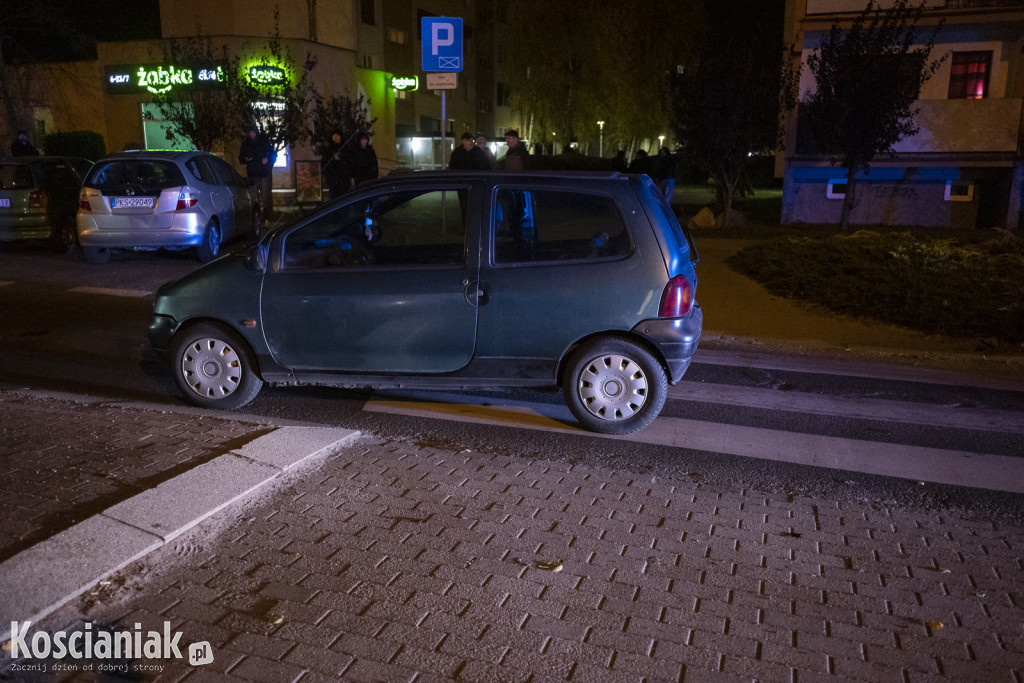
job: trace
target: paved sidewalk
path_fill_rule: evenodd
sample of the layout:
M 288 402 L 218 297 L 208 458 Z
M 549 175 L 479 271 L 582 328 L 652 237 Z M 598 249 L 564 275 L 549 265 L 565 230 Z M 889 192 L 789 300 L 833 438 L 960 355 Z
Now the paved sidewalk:
M 732 490 L 683 479 L 669 480 L 596 467 L 429 448 L 363 438 L 297 475 L 279 478 L 276 487 L 245 507 L 226 510 L 201 527 L 128 567 L 45 621 L 45 629 L 72 631 L 88 621 L 110 629 L 179 630 L 185 643 L 209 641 L 215 660 L 202 668 L 170 660 L 134 662 L 161 666 L 158 680 L 353 681 L 693 681 L 712 680 L 1021 681 L 1024 674 L 1024 528 L 988 521 L 847 501 Z

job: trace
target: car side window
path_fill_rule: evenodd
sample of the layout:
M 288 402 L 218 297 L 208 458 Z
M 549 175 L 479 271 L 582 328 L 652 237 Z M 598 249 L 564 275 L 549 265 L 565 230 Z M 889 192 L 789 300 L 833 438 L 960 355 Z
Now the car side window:
M 225 161 L 218 157 L 209 157 L 205 159 L 219 179 L 219 183 L 228 186 L 238 186 L 244 184 L 239 174 Z
M 218 185 L 222 183 L 208 164 L 206 159 L 201 157 L 194 157 L 185 164 L 190 173 L 204 183 L 210 185 Z
M 466 258 L 466 223 L 462 207 L 469 190 L 450 189 L 446 190 L 418 190 L 388 193 L 361 199 L 344 205 L 317 218 L 285 236 L 283 253 L 285 268 L 425 266 L 463 265 Z
M 496 194 L 492 213 L 494 263 L 499 264 L 580 261 L 624 257 L 630 253 L 632 246 L 626 226 L 614 200 L 606 195 L 566 191 L 501 188 Z

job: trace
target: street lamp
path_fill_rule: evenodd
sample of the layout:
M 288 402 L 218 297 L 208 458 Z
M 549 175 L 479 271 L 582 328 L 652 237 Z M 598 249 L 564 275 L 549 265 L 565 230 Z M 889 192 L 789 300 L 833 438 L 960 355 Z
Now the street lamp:
M 660 135 L 658 136 L 659 140 L 659 149 L 663 146 L 663 142 L 666 136 L 664 135 Z
M 599 152 L 599 157 L 603 157 L 603 127 L 605 123 L 602 119 L 596 122 L 600 129 Z

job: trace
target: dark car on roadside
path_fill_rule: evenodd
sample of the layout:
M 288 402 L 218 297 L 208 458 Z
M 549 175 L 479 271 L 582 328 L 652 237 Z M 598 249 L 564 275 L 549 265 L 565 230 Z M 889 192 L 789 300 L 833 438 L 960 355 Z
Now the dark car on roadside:
M 227 161 L 211 153 L 199 151 L 137 151 L 112 154 L 97 161 L 81 188 L 77 218 L 78 238 L 84 260 L 96 264 L 107 262 L 113 250 L 195 249 L 200 261 L 209 261 L 220 255 L 222 243 L 244 236 L 256 236 L 260 222 L 260 208 L 253 189 Z
M 0 242 L 11 242 L 25 240 L 47 240 L 56 252 L 66 252 L 75 242 L 75 222 L 79 191 L 91 164 L 86 159 L 58 156 L 24 156 L 0 159 Z
M 263 384 L 356 387 L 468 388 L 561 386 L 568 406 L 582 425 L 597 432 L 623 434 L 645 427 L 661 412 L 669 384 L 679 382 L 699 345 L 703 313 L 695 300 L 697 255 L 693 243 L 649 177 L 623 174 L 425 172 L 391 176 L 368 184 L 268 234 L 250 248 L 228 255 L 158 290 L 148 336 L 154 349 L 167 355 L 178 386 L 188 401 L 206 407 L 237 409 L 254 399 Z

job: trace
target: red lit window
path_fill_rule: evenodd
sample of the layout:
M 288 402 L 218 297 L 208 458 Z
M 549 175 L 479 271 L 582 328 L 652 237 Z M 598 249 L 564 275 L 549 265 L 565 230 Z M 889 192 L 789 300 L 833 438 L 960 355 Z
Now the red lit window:
M 948 96 L 951 99 L 981 99 L 987 97 L 988 81 L 992 55 L 992 51 L 975 51 L 971 52 L 953 52 L 951 73 Z

